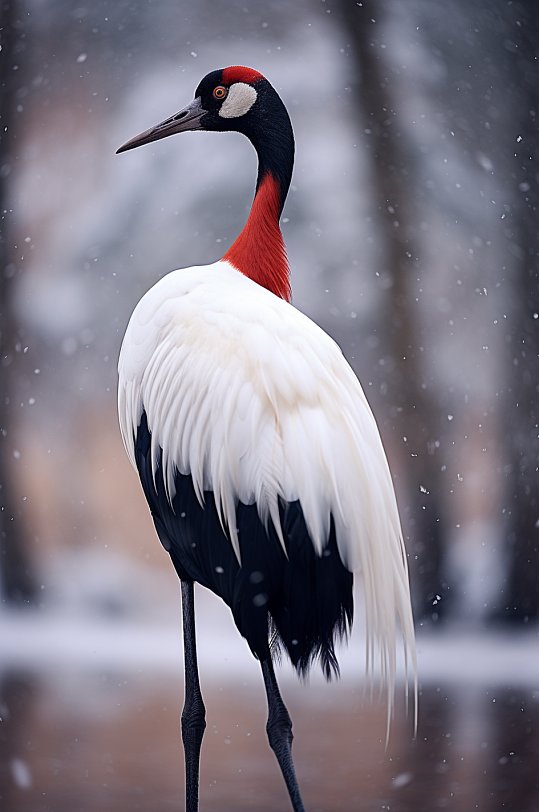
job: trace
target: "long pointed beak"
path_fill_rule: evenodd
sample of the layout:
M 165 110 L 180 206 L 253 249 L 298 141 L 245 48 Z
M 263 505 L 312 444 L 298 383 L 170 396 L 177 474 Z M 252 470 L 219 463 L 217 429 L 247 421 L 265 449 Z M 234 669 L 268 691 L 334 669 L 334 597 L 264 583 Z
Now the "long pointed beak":
M 201 119 L 207 112 L 202 106 L 200 98 L 195 98 L 194 101 L 173 116 L 136 136 L 124 144 L 117 150 L 117 154 L 134 148 L 166 137 L 176 133 L 192 130 L 202 129 Z

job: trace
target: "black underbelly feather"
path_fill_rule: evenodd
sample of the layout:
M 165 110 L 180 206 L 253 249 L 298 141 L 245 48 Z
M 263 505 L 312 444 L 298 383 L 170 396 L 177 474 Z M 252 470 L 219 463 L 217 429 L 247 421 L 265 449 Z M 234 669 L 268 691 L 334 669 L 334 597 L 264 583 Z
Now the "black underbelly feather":
M 135 441 L 135 458 L 141 481 L 160 540 L 169 553 L 180 579 L 199 582 L 221 597 L 232 610 L 236 625 L 255 655 L 262 660 L 283 645 L 298 672 L 305 675 L 314 659 L 318 657 L 327 679 L 339 671 L 334 649 L 335 640 L 349 631 L 353 617 L 352 575 L 342 563 L 337 549 L 333 519 L 328 541 L 321 557 L 317 555 L 309 536 L 299 501 L 280 504 L 281 525 L 288 553 L 286 557 L 271 521 L 267 531 L 260 520 L 256 506 L 238 503 L 236 512 L 241 561 L 239 565 L 228 537 L 223 531 L 217 512 L 213 492 L 204 493 L 205 505 L 201 506 L 195 494 L 191 476 L 177 472 L 175 479 L 176 493 L 171 504 L 166 496 L 160 452 L 154 477 L 151 463 L 150 434 L 144 411 Z

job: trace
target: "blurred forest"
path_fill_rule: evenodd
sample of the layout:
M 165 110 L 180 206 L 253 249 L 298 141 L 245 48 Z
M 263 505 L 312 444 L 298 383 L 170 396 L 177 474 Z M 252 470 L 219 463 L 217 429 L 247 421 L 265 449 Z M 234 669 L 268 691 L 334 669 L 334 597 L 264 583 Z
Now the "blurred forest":
M 493 621 L 531 622 L 539 616 L 539 534 L 538 471 L 539 365 L 538 204 L 539 35 L 535 2 L 415 0 L 263 0 L 177 2 L 142 0 L 2 0 L 1 10 L 0 269 L 1 354 L 0 447 L 2 600 L 6 606 L 31 605 L 45 611 L 150 618 L 168 614 L 178 597 L 175 575 L 157 540 L 136 477 L 125 456 L 116 422 L 116 365 L 120 342 L 132 308 L 145 290 L 170 269 L 218 260 L 241 230 L 252 200 L 257 160 L 248 142 L 234 134 L 182 136 L 116 157 L 119 144 L 183 107 L 206 72 L 231 64 L 248 64 L 265 74 L 280 93 L 291 115 L 297 141 L 297 162 L 282 225 L 291 265 L 294 303 L 334 336 L 359 375 L 379 424 L 395 480 L 410 563 L 416 618 L 421 625 L 455 620 L 470 627 Z

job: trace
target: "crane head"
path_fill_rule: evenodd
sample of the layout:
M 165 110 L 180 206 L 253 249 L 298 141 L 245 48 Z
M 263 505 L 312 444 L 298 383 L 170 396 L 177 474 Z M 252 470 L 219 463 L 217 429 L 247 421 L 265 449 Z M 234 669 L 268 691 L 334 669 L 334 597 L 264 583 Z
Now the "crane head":
M 206 75 L 197 87 L 194 100 L 174 115 L 131 139 L 118 149 L 117 154 L 160 139 L 173 134 L 193 130 L 228 131 L 234 130 L 241 132 L 254 141 L 262 122 L 271 122 L 273 114 L 282 115 L 283 105 L 278 95 L 265 77 L 251 68 L 240 66 L 233 66 L 223 69 L 214 71 Z

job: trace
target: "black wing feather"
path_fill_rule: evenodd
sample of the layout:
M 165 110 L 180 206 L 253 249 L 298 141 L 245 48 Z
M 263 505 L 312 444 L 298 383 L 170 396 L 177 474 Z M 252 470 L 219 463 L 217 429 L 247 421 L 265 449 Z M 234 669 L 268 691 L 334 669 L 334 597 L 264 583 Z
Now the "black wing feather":
M 176 492 L 171 504 L 166 494 L 160 453 L 153 473 L 151 454 L 151 436 L 144 411 L 135 440 L 135 458 L 141 481 L 160 540 L 170 555 L 180 579 L 197 581 L 221 597 L 232 610 L 235 622 L 256 657 L 263 660 L 283 646 L 299 674 L 306 675 L 314 659 L 319 657 L 326 678 L 339 671 L 334 648 L 335 640 L 349 632 L 353 615 L 352 576 L 340 559 L 332 519 L 329 538 L 321 556 L 317 555 L 308 533 L 300 502 L 280 503 L 280 520 L 288 556 L 284 552 L 272 522 L 266 530 L 259 517 L 256 505 L 237 504 L 236 513 L 241 565 L 237 561 L 231 542 L 220 523 L 213 492 L 204 492 L 204 507 L 200 504 L 194 489 L 191 476 L 175 472 Z

